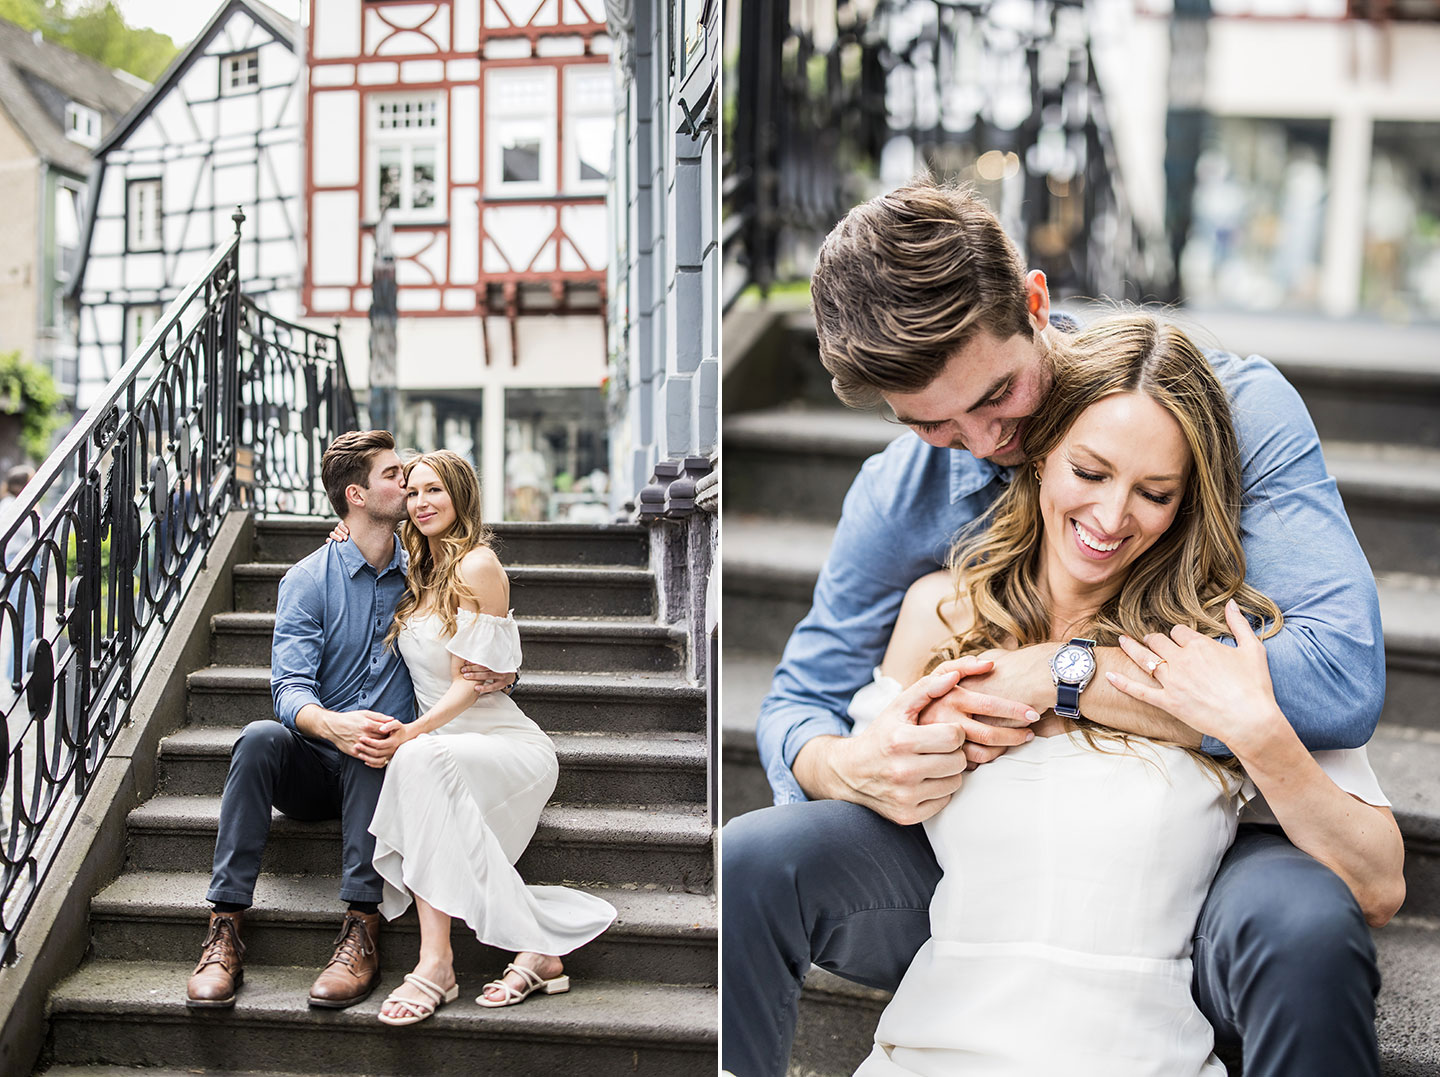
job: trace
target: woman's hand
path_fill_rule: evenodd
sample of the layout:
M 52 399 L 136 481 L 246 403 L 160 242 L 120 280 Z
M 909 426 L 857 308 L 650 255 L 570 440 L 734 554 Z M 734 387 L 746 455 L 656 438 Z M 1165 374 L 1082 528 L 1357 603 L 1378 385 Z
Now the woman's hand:
M 1167 635 L 1152 632 L 1142 643 L 1121 635 L 1120 646 L 1149 678 L 1135 679 L 1111 672 L 1106 677 L 1118 690 L 1169 713 L 1201 733 L 1216 738 L 1241 757 L 1278 724 L 1287 724 L 1274 698 L 1265 649 L 1232 599 L 1225 607 L 1225 617 L 1237 643 L 1233 648 L 1179 624 Z
M 350 533 L 348 528 L 343 521 L 338 521 L 327 537 L 327 541 L 343 542 L 348 540 Z

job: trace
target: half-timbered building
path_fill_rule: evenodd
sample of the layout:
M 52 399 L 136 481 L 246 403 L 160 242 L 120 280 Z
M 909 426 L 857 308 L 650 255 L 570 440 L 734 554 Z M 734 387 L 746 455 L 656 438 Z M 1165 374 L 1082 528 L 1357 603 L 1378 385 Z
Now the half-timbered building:
M 228 0 L 140 102 L 97 148 L 81 260 L 70 292 L 79 303 L 79 407 L 85 407 L 137 347 L 168 303 L 201 271 L 212 252 L 234 229 L 232 216 L 240 205 L 246 215 L 240 265 L 245 291 L 284 318 L 297 314 L 301 279 L 301 125 L 304 114 L 304 71 L 297 24 L 257 0 Z
M 603 509 L 608 463 L 601 383 L 606 371 L 606 192 L 613 150 L 615 85 L 601 0 L 310 0 L 306 193 L 309 225 L 303 304 L 311 317 L 340 319 L 348 357 L 366 355 L 378 223 L 383 213 L 392 229 L 398 318 L 393 379 L 402 444 L 456 449 L 480 466 L 488 516 L 557 518 Z M 372 392 L 389 391 L 390 372 L 377 369 Z M 353 381 L 371 385 L 366 370 L 352 370 Z

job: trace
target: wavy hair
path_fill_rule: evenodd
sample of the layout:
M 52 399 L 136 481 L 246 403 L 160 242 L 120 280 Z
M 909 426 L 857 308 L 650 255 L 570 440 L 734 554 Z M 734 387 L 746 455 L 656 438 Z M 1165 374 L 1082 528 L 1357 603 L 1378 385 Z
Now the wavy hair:
M 441 616 L 446 634 L 453 634 L 458 626 L 456 612 L 462 601 L 476 598 L 461 576 L 460 568 L 463 557 L 477 547 L 491 547 L 494 533 L 482 520 L 480 487 L 474 467 L 457 454 L 447 449 L 413 456 L 404 463 L 403 475 L 407 486 L 415 466 L 423 464 L 434 470 L 452 503 L 457 517 L 449 530 L 440 537 L 440 552 L 438 558 L 432 555 L 430 542 L 407 516 L 400 529 L 400 539 L 408 557 L 406 588 L 397 605 L 394 619 L 386 638 L 387 645 L 392 646 L 404 624 L 422 605 Z
M 1018 468 L 1008 489 L 953 547 L 948 563 L 956 584 L 954 599 L 967 599 L 972 620 L 936 651 L 926 671 L 948 659 L 1017 642 L 1021 647 L 1051 639 L 1049 608 L 1039 582 L 1044 525 L 1035 465 L 1056 449 L 1084 410 L 1103 398 L 1122 391 L 1143 394 L 1158 403 L 1178 424 L 1193 459 L 1176 515 L 1168 530 L 1131 565 L 1117 593 L 1099 608 L 1083 630 L 1101 646 L 1115 646 L 1121 633 L 1136 639 L 1179 623 L 1212 637 L 1228 634 L 1223 607 L 1232 597 L 1248 617 L 1262 621 L 1262 639 L 1278 631 L 1284 618 L 1275 603 L 1245 582 L 1245 555 L 1239 532 L 1243 493 L 1241 462 L 1226 393 L 1203 355 L 1183 332 L 1148 315 L 1124 314 L 1101 320 L 1054 348 L 1055 385 L 1045 406 L 1025 435 L 1026 463 Z M 1127 735 L 1084 719 L 1077 724 L 1092 747 L 1099 739 L 1129 741 Z

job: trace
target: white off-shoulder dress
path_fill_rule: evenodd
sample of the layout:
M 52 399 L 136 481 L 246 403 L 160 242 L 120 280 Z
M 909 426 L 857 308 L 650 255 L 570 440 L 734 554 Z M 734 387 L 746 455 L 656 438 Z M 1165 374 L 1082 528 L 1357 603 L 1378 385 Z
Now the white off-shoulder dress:
M 369 831 L 376 837 L 374 862 L 385 883 L 380 910 L 391 921 L 410 907 L 412 891 L 440 910 L 465 921 L 481 942 L 504 950 L 563 955 L 599 936 L 617 916 L 614 907 L 597 896 L 567 887 L 526 885 L 513 865 L 527 847 L 558 778 L 558 764 L 552 740 L 503 692 L 477 696 L 473 704 L 452 721 L 403 745 L 391 759 Z M 515 619 L 460 611 L 454 637 L 446 637 L 438 613 L 412 617 L 399 633 L 398 646 L 412 677 L 419 714 L 429 709 L 451 687 L 451 654 L 501 673 L 517 672 L 522 657 Z
M 1212 1052 L 1213 1031 L 1192 998 L 1192 937 L 1204 897 L 1237 828 L 1237 809 L 1254 787 L 1219 778 L 1182 750 L 1136 739 L 1127 751 L 1092 749 L 1077 735 L 1032 740 L 970 773 L 958 794 L 924 826 L 944 874 L 930 904 L 932 938 L 921 947 L 878 1023 L 873 1050 L 855 1077 L 1222 1077 L 1226 1069 Z M 1314 753 L 1336 784 L 1370 803 L 1386 804 L 1363 750 Z M 876 671 L 875 681 L 857 694 L 849 709 L 858 729 L 881 712 L 902 686 Z

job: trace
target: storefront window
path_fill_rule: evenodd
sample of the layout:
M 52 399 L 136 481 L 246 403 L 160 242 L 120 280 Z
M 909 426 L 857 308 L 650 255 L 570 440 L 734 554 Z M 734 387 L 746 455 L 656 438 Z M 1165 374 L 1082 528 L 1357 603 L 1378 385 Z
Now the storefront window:
M 1313 308 L 1318 305 L 1328 182 L 1327 169 L 1330 133 L 1328 121 L 1233 118 L 1217 118 L 1197 163 L 1192 225 L 1179 268 L 1187 301 L 1260 310 Z
M 1379 122 L 1374 125 L 1373 150 L 1366 211 L 1366 226 L 1360 302 L 1364 308 L 1393 319 L 1440 318 L 1440 123 Z
M 588 388 L 534 388 L 506 390 L 506 519 L 530 521 L 607 522 L 611 517 L 608 502 L 609 485 L 607 429 L 600 390 Z
M 478 463 L 481 447 L 483 391 L 478 389 L 469 390 L 406 392 L 401 394 L 400 444 L 403 456 L 411 450 L 426 452 L 447 448 L 473 463 Z

